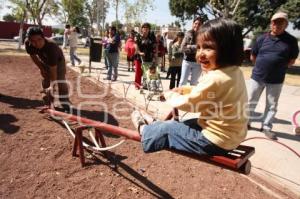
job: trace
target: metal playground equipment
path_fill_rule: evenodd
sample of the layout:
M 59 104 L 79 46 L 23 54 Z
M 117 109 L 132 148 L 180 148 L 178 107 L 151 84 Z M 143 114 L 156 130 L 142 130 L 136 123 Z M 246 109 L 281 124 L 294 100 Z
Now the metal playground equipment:
M 140 134 L 136 131 L 115 126 L 101 122 L 92 120 L 78 116 L 58 111 L 48 107 L 41 110 L 42 113 L 46 113 L 55 118 L 61 121 L 66 127 L 70 133 L 74 138 L 74 143 L 73 148 L 72 155 L 75 156 L 79 153 L 80 160 L 82 167 L 85 165 L 84 149 L 90 149 L 96 151 L 104 151 L 109 150 L 122 144 L 126 140 L 123 140 L 113 146 L 107 147 L 104 136 L 103 137 L 103 132 L 110 133 L 114 135 L 125 137 L 125 139 L 128 139 L 140 142 L 141 138 Z M 251 169 L 251 164 L 249 158 L 253 155 L 255 151 L 254 147 L 240 145 L 236 150 L 231 151 L 225 156 L 201 156 L 194 154 L 187 153 L 179 151 L 171 150 L 170 151 L 190 157 L 196 159 L 209 162 L 214 164 L 238 171 L 245 174 L 249 174 Z M 178 120 L 178 110 L 174 108 L 167 116 L 164 120 L 169 120 L 171 119 Z M 93 145 L 84 142 L 83 136 L 86 131 L 88 132 L 93 143 Z M 72 127 L 68 124 L 73 123 Z

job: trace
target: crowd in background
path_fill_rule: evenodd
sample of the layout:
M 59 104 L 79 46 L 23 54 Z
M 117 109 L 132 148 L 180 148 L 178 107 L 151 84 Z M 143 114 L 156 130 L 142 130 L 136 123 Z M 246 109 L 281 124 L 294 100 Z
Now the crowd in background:
M 166 56 L 168 59 L 168 66 L 166 78 L 170 78 L 169 90 L 170 89 L 187 85 L 196 86 L 201 75 L 203 68 L 196 59 L 197 47 L 197 35 L 203 23 L 202 18 L 198 17 L 193 20 L 192 28 L 185 32 L 178 32 L 174 40 L 167 44 L 167 40 L 168 32 L 152 32 L 150 23 L 144 23 L 139 33 L 133 30 L 129 33 L 123 48 L 125 53 L 129 71 L 135 72 L 134 84 L 136 89 L 142 89 L 144 81 L 148 81 L 153 89 L 158 87 L 159 72 L 166 72 Z M 276 139 L 276 136 L 270 132 L 272 128 L 272 122 L 276 112 L 278 101 L 287 67 L 292 65 L 297 57 L 299 51 L 296 39 L 285 31 L 288 23 L 287 13 L 279 12 L 272 17 L 270 25 L 270 32 L 258 38 L 252 49 L 246 48 L 247 53 L 251 55 L 251 59 L 254 64 L 254 68 L 251 79 L 250 100 L 250 107 L 255 108 L 254 102 L 257 102 L 264 88 L 267 90 L 267 102 L 264 122 L 261 129 L 272 139 Z M 106 80 L 116 81 L 118 77 L 119 54 L 122 48 L 121 39 L 116 27 L 112 26 L 106 31 L 102 40 L 104 61 L 105 65 L 108 70 Z M 64 49 L 68 40 L 70 48 L 70 59 L 73 67 L 75 63 L 75 59 L 80 65 L 81 61 L 76 54 L 77 40 L 79 29 L 75 27 L 66 26 L 64 37 Z M 277 49 L 275 53 L 273 49 Z M 267 59 L 265 55 L 269 55 Z M 250 122 L 248 126 L 250 129 Z

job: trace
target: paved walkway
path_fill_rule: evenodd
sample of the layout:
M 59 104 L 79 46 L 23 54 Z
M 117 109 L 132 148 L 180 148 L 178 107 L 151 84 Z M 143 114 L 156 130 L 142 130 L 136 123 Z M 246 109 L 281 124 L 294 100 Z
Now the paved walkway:
M 250 145 L 256 147 L 256 154 L 251 158 L 252 166 L 252 172 L 266 180 L 282 187 L 294 193 L 300 198 L 300 158 L 286 148 L 279 144 L 269 140 L 261 139 L 254 139 L 245 142 L 246 145 Z M 112 88 L 116 91 L 116 95 L 121 96 L 126 96 L 127 99 L 141 106 L 145 107 L 157 117 L 162 118 L 172 109 L 168 104 L 157 101 L 152 101 L 148 104 L 145 96 L 135 89 L 133 84 L 134 78 L 134 72 L 127 72 L 127 66 L 124 62 L 119 65 L 119 74 L 118 81 L 114 82 L 109 82 L 102 79 L 106 77 L 106 70 L 103 63 L 93 63 L 92 64 L 93 69 L 90 75 L 92 80 L 96 82 L 99 81 L 110 84 Z M 278 112 L 276 116 L 276 121 L 274 125 L 273 130 L 277 133 L 278 141 L 287 145 L 300 153 L 300 136 L 295 136 L 293 133 L 293 128 L 290 121 L 293 112 L 300 109 L 300 87 L 288 86 L 284 86 L 282 92 L 279 102 Z M 258 137 L 264 137 L 264 134 L 257 130 L 261 127 L 259 122 L 254 122 L 253 125 L 254 129 L 248 131 L 247 138 Z M 167 90 L 169 86 L 169 80 L 165 79 L 166 73 L 161 73 L 163 85 L 163 89 Z M 264 102 L 265 96 L 263 95 L 256 111 L 261 114 L 264 109 Z M 193 114 L 188 114 L 183 117 L 186 118 L 193 117 Z M 85 65 L 88 66 L 87 58 L 83 58 Z M 85 72 L 81 75 L 88 75 L 88 69 L 85 69 Z M 72 67 L 76 71 L 80 72 L 78 67 Z

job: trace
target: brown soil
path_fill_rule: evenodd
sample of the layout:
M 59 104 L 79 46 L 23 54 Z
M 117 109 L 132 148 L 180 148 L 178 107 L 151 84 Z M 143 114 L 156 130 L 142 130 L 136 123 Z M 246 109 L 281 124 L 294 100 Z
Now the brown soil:
M 71 153 L 73 140 L 66 130 L 59 123 L 46 119 L 45 115 L 38 112 L 37 107 L 42 105 L 40 90 L 40 75 L 37 69 L 28 57 L 6 56 L 0 56 L 0 198 L 101 198 L 105 199 L 114 198 L 274 198 L 263 190 L 236 172 L 169 152 L 163 151 L 151 154 L 144 154 L 139 143 L 134 141 L 128 141 L 111 152 L 109 161 L 101 155 L 85 153 L 88 158 L 86 167 L 81 168 L 79 158 L 72 157 Z M 129 119 L 119 119 L 110 111 L 115 109 L 114 104 L 123 100 L 109 93 L 102 98 L 86 99 L 79 97 L 75 87 L 77 74 L 68 70 L 67 78 L 72 82 L 73 88 L 72 102 L 76 105 L 84 101 L 93 101 L 107 104 L 109 112 L 108 123 L 131 129 L 135 128 Z M 86 117 L 101 121 L 107 111 L 96 106 L 90 105 L 83 108 L 82 114 Z M 103 93 L 103 85 L 98 86 L 86 79 L 82 79 L 81 89 L 88 94 Z M 115 143 L 121 139 L 114 136 L 107 136 L 108 143 Z M 123 116 L 130 115 L 129 111 L 130 105 L 123 105 L 128 109 L 119 110 Z M 118 167 L 113 167 L 116 162 Z

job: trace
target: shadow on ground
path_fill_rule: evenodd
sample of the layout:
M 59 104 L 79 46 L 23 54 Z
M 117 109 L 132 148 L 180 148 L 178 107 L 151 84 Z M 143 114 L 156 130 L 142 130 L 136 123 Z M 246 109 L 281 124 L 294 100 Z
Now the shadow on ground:
M 8 104 L 10 104 L 12 108 L 21 109 L 31 109 L 36 108 L 42 106 L 43 106 L 43 102 L 40 100 L 36 100 L 28 99 L 20 97 L 11 96 L 5 95 L 0 93 L 0 102 Z
M 0 114 L 0 130 L 1 130 L 5 133 L 9 134 L 13 134 L 19 131 L 20 127 L 16 125 L 13 124 L 13 123 L 18 121 L 18 120 L 14 115 L 8 114 Z
M 96 155 L 91 152 L 93 151 L 89 151 L 89 152 L 92 156 L 93 161 L 91 163 L 87 163 L 87 165 L 94 165 L 103 164 L 110 167 L 111 169 L 123 178 L 127 180 L 131 183 L 147 192 L 156 198 L 169 198 L 171 199 L 175 197 L 173 197 L 166 191 L 161 188 L 139 173 L 138 171 L 143 172 L 142 169 L 137 171 L 129 166 L 123 162 L 121 161 L 127 158 L 126 156 L 121 156 L 109 151 L 106 151 L 100 155 Z M 104 158 L 109 161 L 108 162 L 104 160 L 105 161 L 101 160 Z

